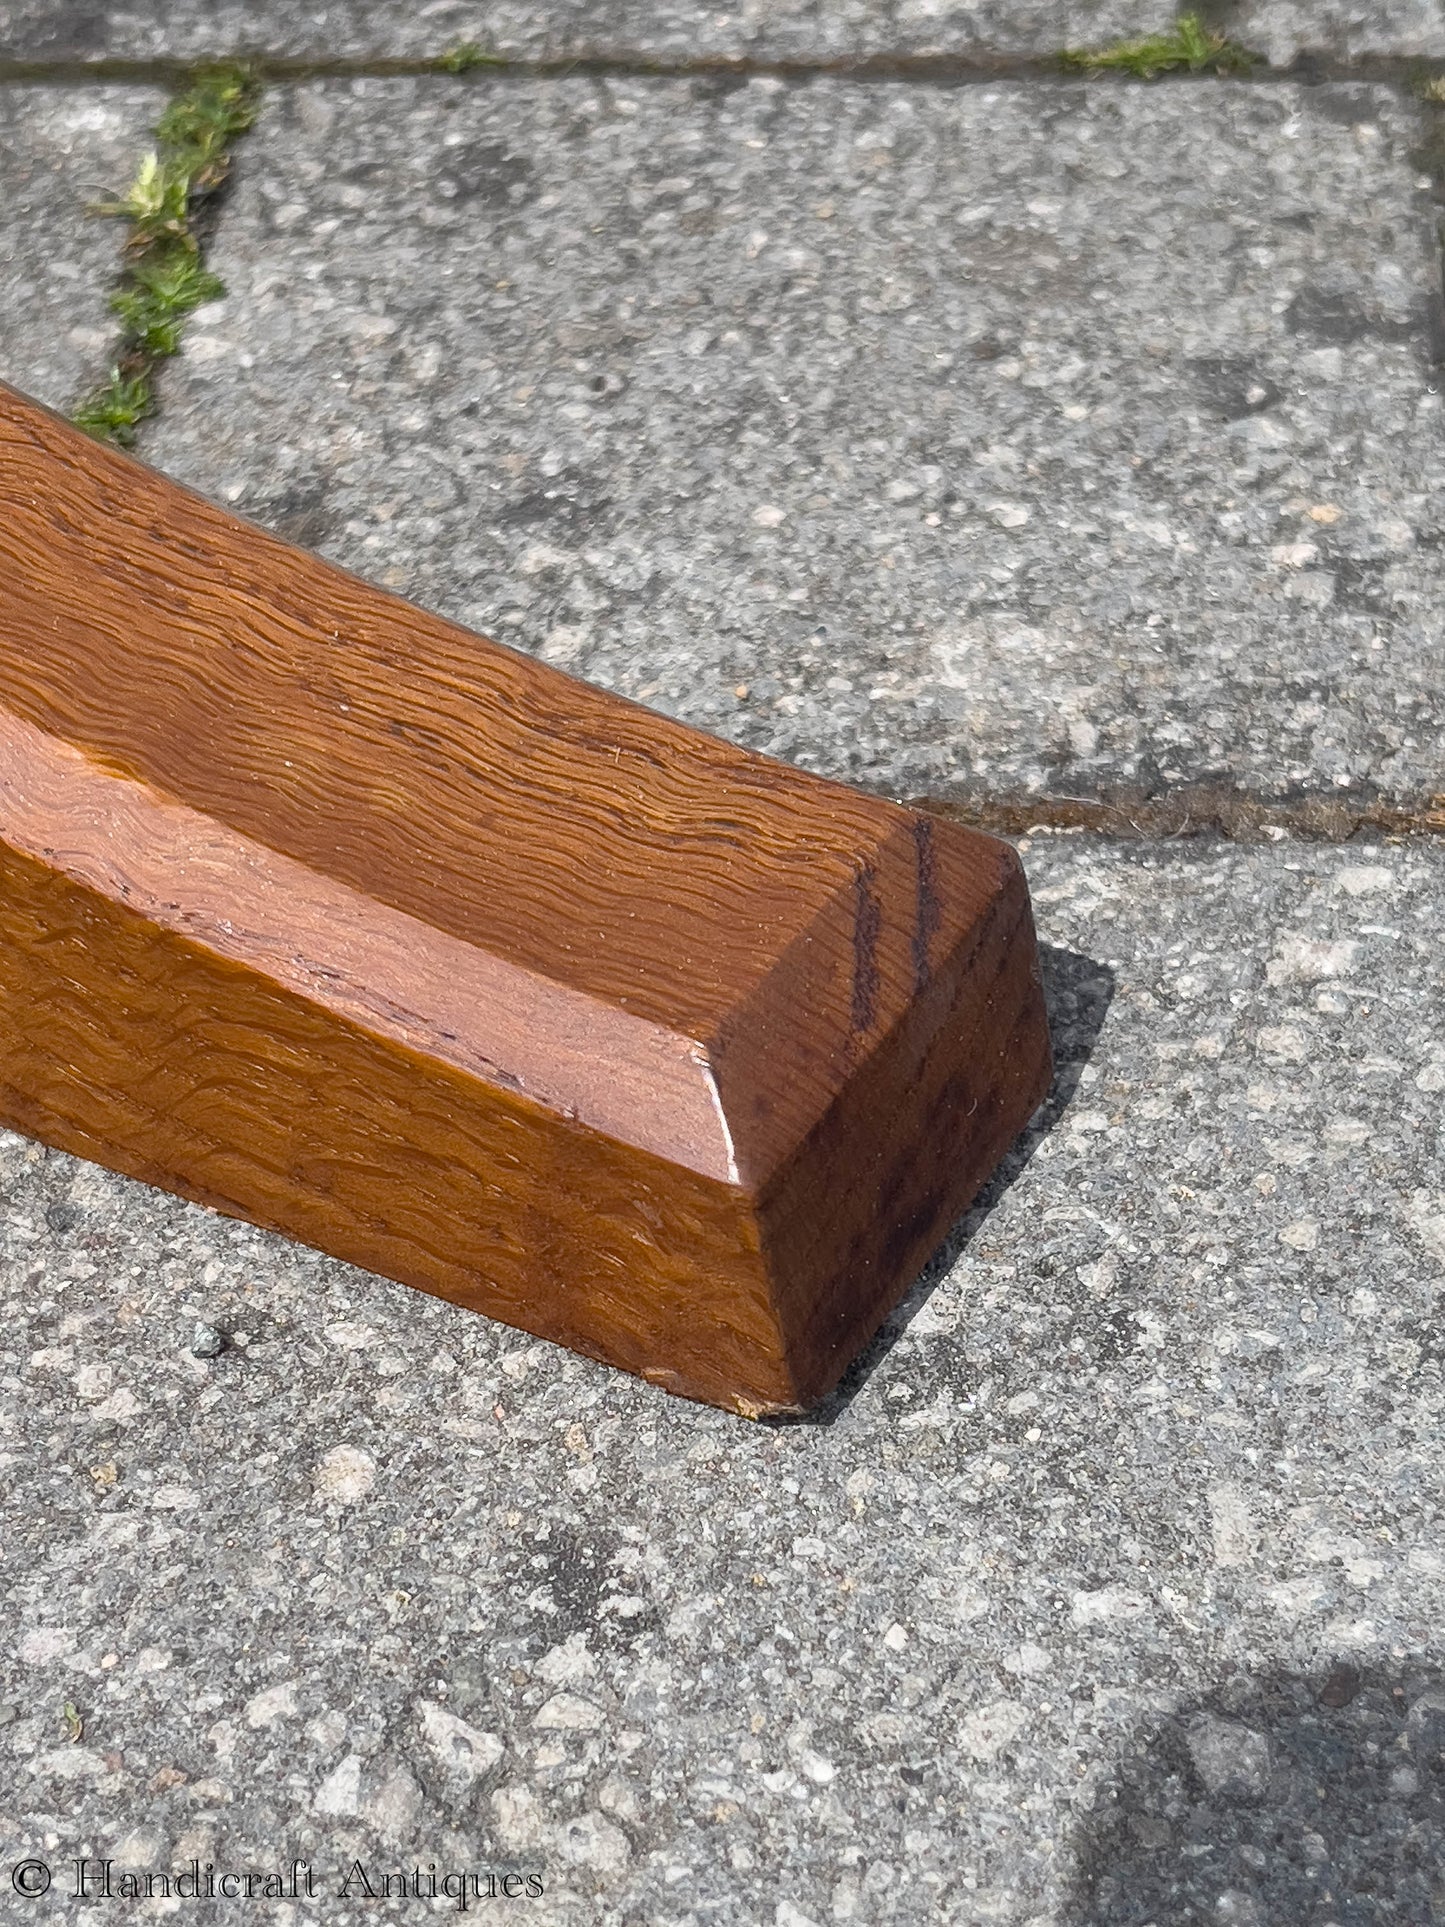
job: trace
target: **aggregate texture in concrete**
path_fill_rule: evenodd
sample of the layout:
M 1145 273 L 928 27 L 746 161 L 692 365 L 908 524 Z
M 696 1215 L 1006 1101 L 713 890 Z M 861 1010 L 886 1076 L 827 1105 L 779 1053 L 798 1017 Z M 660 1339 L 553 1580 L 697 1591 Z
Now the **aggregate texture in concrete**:
M 158 465 L 383 582 L 593 680 L 801 764 L 903 794 L 1104 794 L 1210 782 L 1283 799 L 1308 790 L 1415 801 L 1445 789 L 1438 613 L 1445 601 L 1439 265 L 1416 111 L 1385 86 L 1005 84 L 960 89 L 757 80 L 722 90 L 669 80 L 338 81 L 277 89 L 245 150 L 212 256 L 232 297 L 201 312 L 142 447 Z
M 104 0 L 0 0 L 0 58 L 41 62 L 252 55 L 320 60 L 429 57 L 465 43 L 508 58 L 547 60 L 589 54 L 642 63 L 741 59 L 823 62 L 871 57 L 937 55 L 965 59 L 1051 56 L 1066 48 L 1100 47 L 1167 29 L 1179 10 L 1166 0 L 829 0 L 747 0 L 740 6 L 648 4 L 646 0 L 487 0 L 433 0 L 412 9 L 374 0 Z M 1310 54 L 1445 57 L 1445 4 L 1437 0 L 1206 0 L 1194 10 L 1276 66 Z
M 123 192 L 147 146 L 148 132 L 165 98 L 158 90 L 114 87 L 71 89 L 0 85 L 0 379 L 62 409 L 104 376 L 119 331 L 106 303 L 120 270 L 124 228 L 87 212 L 93 204 Z
M 1324 0 L 1233 0 L 1212 10 L 1212 17 L 1234 37 L 1277 67 L 1312 53 L 1323 53 L 1347 59 L 1375 55 L 1445 59 L 1445 6 L 1438 0 Z
M 0 1642 L 0 1833 L 10 1857 L 53 1864 L 55 1889 L 7 1919 L 103 1921 L 120 1903 L 76 1911 L 68 1862 L 79 1854 L 129 1874 L 178 1866 L 261 1873 L 310 1862 L 319 1899 L 246 1912 L 291 1927 L 417 1918 L 416 1900 L 337 1897 L 346 1873 L 508 1871 L 546 1886 L 524 1918 L 623 1927 L 1170 1923 L 1423 1922 L 1438 1913 L 1445 1826 L 1445 1348 L 1442 1344 L 1445 854 L 1438 845 L 1109 846 L 1050 836 L 1027 847 L 1061 1055 L 1051 1106 L 824 1423 L 749 1426 L 13 1137 L 3 1139 L 4 1640 Z
M 648 4 L 646 0 L 568 0 L 540 6 L 536 0 L 435 0 L 416 8 L 400 8 L 390 0 L 318 5 L 314 0 L 218 0 L 163 0 L 163 4 L 54 4 L 54 0 L 0 1 L 0 57 L 43 59 L 194 57 L 222 51 L 319 59 L 424 58 L 463 44 L 513 58 L 550 59 L 593 52 L 625 59 L 705 60 L 722 56 L 822 61 L 868 54 L 942 50 L 952 52 L 1053 53 L 1067 46 L 1102 44 L 1169 26 L 1174 11 L 1167 0 L 986 0 L 971 6 L 936 0 L 849 0 L 823 7 L 806 0 L 748 0 L 743 6 Z

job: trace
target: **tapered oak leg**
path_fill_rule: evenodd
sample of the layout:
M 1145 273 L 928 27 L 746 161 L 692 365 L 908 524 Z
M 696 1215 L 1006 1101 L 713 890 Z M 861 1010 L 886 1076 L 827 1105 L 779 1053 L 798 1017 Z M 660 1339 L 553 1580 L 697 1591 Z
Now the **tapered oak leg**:
M 842 788 L 688 729 L 429 615 L 255 529 L 0 388 L 0 1112 L 15 1128 L 646 1376 L 672 1390 L 748 1413 L 802 1409 L 828 1392 L 995 1166 L 1048 1087 L 1049 1052 L 1027 895 L 1016 857 L 994 840 Z

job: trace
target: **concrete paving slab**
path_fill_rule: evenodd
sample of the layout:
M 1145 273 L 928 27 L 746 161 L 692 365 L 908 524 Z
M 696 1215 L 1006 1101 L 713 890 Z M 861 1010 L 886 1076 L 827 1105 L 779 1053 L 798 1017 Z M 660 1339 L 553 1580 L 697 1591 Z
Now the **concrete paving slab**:
M 54 0 L 0 0 L 0 58 L 192 57 L 223 51 L 321 58 L 427 57 L 466 42 L 507 56 L 546 59 L 581 53 L 678 60 L 747 56 L 819 60 L 871 53 L 915 51 L 1050 53 L 1075 45 L 1098 45 L 1168 26 L 1175 12 L 1168 0 L 848 0 L 822 7 L 811 0 L 746 0 L 743 5 L 648 4 L 648 0 L 567 0 L 543 6 L 535 0 L 435 0 L 414 10 L 383 0 L 328 5 L 322 0 L 218 0 L 172 0 L 128 5 L 89 0 L 57 5 Z
M 182 58 L 239 53 L 320 59 L 426 57 L 466 42 L 509 57 L 548 59 L 591 52 L 626 59 L 704 60 L 720 56 L 817 61 L 883 54 L 1045 56 L 1073 47 L 1098 47 L 1165 29 L 1181 9 L 1164 0 L 832 0 L 748 0 L 742 5 L 704 7 L 628 0 L 566 0 L 542 7 L 536 0 L 437 0 L 413 9 L 378 0 L 326 4 L 326 0 L 110 0 L 0 0 L 0 59 Z M 1436 0 L 1217 0 L 1199 10 L 1274 64 L 1284 65 L 1303 53 L 1445 57 L 1445 4 Z
M 1062 84 L 961 89 L 754 82 L 721 94 L 669 81 L 363 82 L 280 89 L 247 148 L 214 256 L 232 299 L 202 311 L 142 446 L 159 465 L 384 582 L 599 682 L 801 763 L 904 794 L 1105 793 L 1216 781 L 1275 798 L 1313 789 L 1412 799 L 1445 788 L 1438 612 L 1445 602 L 1445 468 L 1429 335 L 1439 276 L 1411 109 L 1381 87 L 1209 86 L 1145 89 Z
M 1372 55 L 1445 58 L 1445 7 L 1440 0 L 1331 0 L 1237 0 L 1232 6 L 1215 10 L 1215 16 L 1230 34 L 1274 65 L 1283 66 L 1302 55 L 1315 51 L 1349 59 Z
M 1054 1104 L 829 1423 L 750 1427 L 19 1140 L 3 1139 L 4 1640 L 0 1642 L 0 1809 L 7 1860 L 52 1863 L 56 1887 L 25 1919 L 77 1919 L 69 1860 L 261 1875 L 309 1861 L 319 1899 L 255 1914 L 294 1927 L 416 1917 L 416 1899 L 371 1900 L 354 1876 L 511 1872 L 546 1884 L 529 1918 L 565 1923 L 1033 1923 L 1429 1919 L 1440 1863 L 1445 1702 L 1442 1373 L 1445 852 L 1438 846 L 1101 846 L 1061 836 L 1028 847 L 1061 1052 Z
M 61 409 L 104 375 L 118 330 L 106 304 L 119 272 L 124 230 L 118 224 L 87 215 L 88 206 L 123 190 L 148 146 L 149 130 L 163 103 L 164 95 L 148 88 L 55 88 L 0 86 L 0 378 Z

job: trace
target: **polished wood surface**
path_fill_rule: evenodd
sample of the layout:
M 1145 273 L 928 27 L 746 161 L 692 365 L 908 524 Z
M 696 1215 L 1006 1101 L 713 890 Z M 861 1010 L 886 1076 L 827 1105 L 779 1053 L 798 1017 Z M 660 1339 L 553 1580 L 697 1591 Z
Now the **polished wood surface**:
M 0 1113 L 19 1129 L 711 1401 L 747 1412 L 802 1409 L 828 1392 L 1043 1096 L 1050 1067 L 1027 896 L 1016 857 L 993 839 L 836 786 L 678 725 L 430 615 L 254 528 L 0 388 Z

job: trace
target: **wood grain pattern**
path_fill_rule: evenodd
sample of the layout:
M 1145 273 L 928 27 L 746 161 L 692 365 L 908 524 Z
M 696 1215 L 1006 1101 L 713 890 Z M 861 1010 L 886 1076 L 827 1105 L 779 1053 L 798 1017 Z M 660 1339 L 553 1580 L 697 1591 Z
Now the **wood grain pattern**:
M 827 1392 L 991 1171 L 1046 1089 L 1050 1065 L 1027 898 L 1016 857 L 993 839 L 866 797 L 692 731 L 449 624 L 262 533 L 0 388 L 0 1112 L 17 1128 L 708 1400 L 748 1412 L 801 1409 Z

